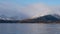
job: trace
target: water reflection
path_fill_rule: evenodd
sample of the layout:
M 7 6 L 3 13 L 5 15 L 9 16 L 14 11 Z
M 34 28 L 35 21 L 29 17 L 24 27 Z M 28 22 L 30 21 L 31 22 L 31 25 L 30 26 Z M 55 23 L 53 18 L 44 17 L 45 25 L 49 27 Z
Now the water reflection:
M 58 24 L 50 24 L 46 26 L 46 30 L 48 33 L 49 34 L 60 34 L 60 25 Z
M 14 24 L 10 24 L 6 23 L 8 24 L 0 24 L 0 34 L 60 34 L 60 24 L 18 24 L 20 23 L 16 24 L 12 23 Z

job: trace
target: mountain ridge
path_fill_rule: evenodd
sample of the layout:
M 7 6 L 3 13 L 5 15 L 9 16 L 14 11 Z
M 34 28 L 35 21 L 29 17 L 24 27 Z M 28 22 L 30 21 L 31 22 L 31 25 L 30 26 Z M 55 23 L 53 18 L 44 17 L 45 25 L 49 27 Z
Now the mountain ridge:
M 50 15 L 46 15 L 44 16 L 33 19 L 30 19 L 22 20 L 22 22 L 29 22 L 34 23 L 37 22 L 35 23 L 42 22 L 55 22 L 60 20 L 60 19 L 55 17 L 56 16 Z
M 0 19 L 0 23 L 3 23 L 1 22 L 5 23 L 8 22 L 6 23 L 11 23 L 9 22 L 14 23 L 58 23 L 59 22 L 60 24 L 60 18 L 56 18 L 55 15 L 47 15 L 39 17 L 31 19 L 17 20 L 6 20 Z M 58 14 L 57 17 L 60 17 Z

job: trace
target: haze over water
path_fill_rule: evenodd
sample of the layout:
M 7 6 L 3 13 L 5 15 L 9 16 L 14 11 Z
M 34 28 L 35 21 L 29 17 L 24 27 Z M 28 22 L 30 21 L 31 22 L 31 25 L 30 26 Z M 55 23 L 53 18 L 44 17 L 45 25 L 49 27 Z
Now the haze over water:
M 0 26 L 0 34 L 60 34 L 60 24 L 37 24 L 35 23 L 36 24 L 27 23 L 23 24 L 17 23 L 11 23 L 13 24 L 9 23 L 1 23 Z

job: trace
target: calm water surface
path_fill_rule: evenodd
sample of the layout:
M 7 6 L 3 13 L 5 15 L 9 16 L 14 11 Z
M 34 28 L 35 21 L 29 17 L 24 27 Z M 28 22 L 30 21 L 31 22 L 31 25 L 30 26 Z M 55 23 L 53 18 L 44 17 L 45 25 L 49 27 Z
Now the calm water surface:
M 13 24 L 9 23 L 4 23 L 6 24 L 1 23 L 0 26 L 0 34 L 60 34 L 60 24 L 23 24 L 17 23 L 19 24 L 15 23 L 11 23 Z

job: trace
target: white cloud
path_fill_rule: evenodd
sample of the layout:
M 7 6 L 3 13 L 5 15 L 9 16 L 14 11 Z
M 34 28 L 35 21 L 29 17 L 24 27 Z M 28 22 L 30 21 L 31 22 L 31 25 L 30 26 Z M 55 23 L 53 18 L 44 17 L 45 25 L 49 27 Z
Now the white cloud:
M 53 11 L 55 10 L 53 6 L 53 8 L 43 3 L 37 3 L 31 4 L 24 6 L 12 3 L 6 2 L 0 2 L 0 15 L 3 14 L 7 16 L 19 16 L 19 20 L 20 19 L 33 18 L 34 18 L 46 15 L 51 13 L 55 13 Z M 57 13 L 58 13 L 58 12 L 57 11 Z
M 47 6 L 45 4 L 35 3 L 37 4 L 33 4 L 26 6 L 28 7 L 26 7 L 21 10 L 23 11 L 29 15 L 30 15 L 31 18 L 34 18 L 46 15 L 50 13 L 51 11 L 51 9 Z
M 28 16 L 24 14 L 22 14 L 24 13 L 19 10 L 23 7 L 21 6 L 20 6 L 17 4 L 6 2 L 0 2 L 0 15 L 5 15 L 9 17 L 18 16 L 20 16 L 17 18 L 21 19 L 28 18 Z
M 60 6 L 53 6 L 51 7 L 52 13 L 52 14 L 56 14 L 60 15 Z

